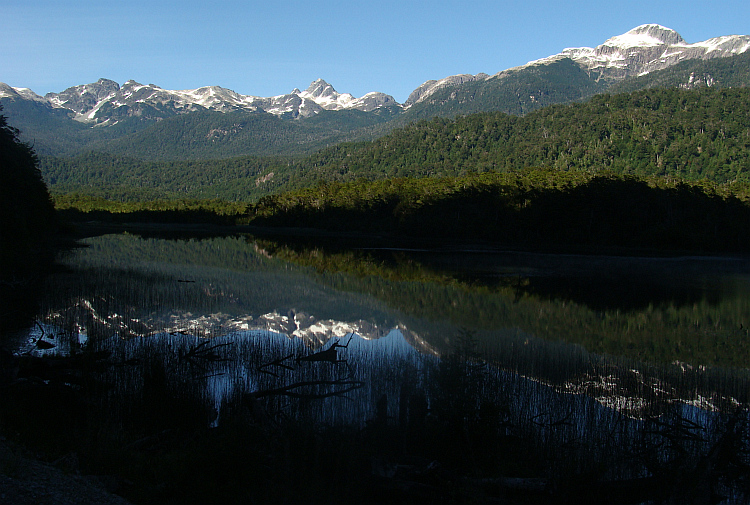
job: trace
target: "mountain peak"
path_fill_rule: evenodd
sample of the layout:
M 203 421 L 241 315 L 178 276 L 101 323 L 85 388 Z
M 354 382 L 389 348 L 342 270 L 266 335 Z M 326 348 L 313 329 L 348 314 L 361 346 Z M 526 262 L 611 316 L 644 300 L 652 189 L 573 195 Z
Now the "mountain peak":
M 688 44 L 676 31 L 657 24 L 645 24 L 636 27 L 625 33 L 611 38 L 594 48 L 588 47 L 568 48 L 555 55 L 528 63 L 520 68 L 535 65 L 544 65 L 568 57 L 588 72 L 595 71 L 601 78 L 618 80 L 666 68 L 686 59 L 705 59 L 739 54 L 750 49 L 750 36 L 730 36 L 692 44 Z
M 328 83 L 324 79 L 319 78 L 312 82 L 305 92 L 310 98 L 331 97 L 338 94 L 334 88 Z
M 672 45 L 679 45 L 686 44 L 685 40 L 675 31 L 657 24 L 644 24 L 630 30 L 624 34 L 613 37 L 604 42 L 601 46 L 606 46 L 624 48 L 649 46 Z

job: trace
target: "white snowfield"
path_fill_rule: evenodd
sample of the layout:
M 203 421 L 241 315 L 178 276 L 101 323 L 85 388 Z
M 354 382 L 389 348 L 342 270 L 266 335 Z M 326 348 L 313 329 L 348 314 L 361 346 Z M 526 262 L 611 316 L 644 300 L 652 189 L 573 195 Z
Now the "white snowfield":
M 546 64 L 564 58 L 569 58 L 586 68 L 592 70 L 615 67 L 623 69 L 630 68 L 632 75 L 639 75 L 671 65 L 685 59 L 722 57 L 740 54 L 750 49 L 750 35 L 732 35 L 713 38 L 705 41 L 689 44 L 674 30 L 655 24 L 646 24 L 635 28 L 624 34 L 613 37 L 594 48 L 587 47 L 567 48 L 558 54 L 530 62 L 520 68 L 531 65 Z

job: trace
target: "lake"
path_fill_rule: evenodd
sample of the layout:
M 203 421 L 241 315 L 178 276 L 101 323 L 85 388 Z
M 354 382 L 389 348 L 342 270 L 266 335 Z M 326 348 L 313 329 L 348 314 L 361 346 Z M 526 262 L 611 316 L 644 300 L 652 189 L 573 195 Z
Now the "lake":
M 108 365 L 96 378 L 107 385 L 97 397 L 114 425 L 125 425 L 136 410 L 145 434 L 167 429 L 169 416 L 177 412 L 193 425 L 216 430 L 237 421 L 237 402 L 250 401 L 252 426 L 292 423 L 357 430 L 360 435 L 381 428 L 411 434 L 408 442 L 399 438 L 402 450 L 372 455 L 374 473 L 388 483 L 405 458 L 418 455 L 447 465 L 457 457 L 476 474 L 542 478 L 564 475 L 589 475 L 596 482 L 629 482 L 667 474 L 677 483 L 695 469 L 690 462 L 713 457 L 732 427 L 735 458 L 745 458 L 747 410 L 750 373 L 750 261 L 743 257 L 656 257 L 549 254 L 464 248 L 425 249 L 390 247 L 348 240 L 304 241 L 246 235 L 168 238 L 125 233 L 90 237 L 58 259 L 62 268 L 45 281 L 34 326 L 14 336 L 18 353 L 48 357 L 106 353 Z M 745 497 L 742 485 L 705 471 L 711 489 L 739 504 Z M 465 437 L 437 449 L 420 437 L 439 428 Z M 200 397 L 205 408 L 193 409 L 172 402 L 185 391 Z M 518 457 L 519 445 L 524 443 L 533 457 Z M 124 400 L 139 395 L 137 407 Z M 519 458 L 513 464 L 499 452 Z

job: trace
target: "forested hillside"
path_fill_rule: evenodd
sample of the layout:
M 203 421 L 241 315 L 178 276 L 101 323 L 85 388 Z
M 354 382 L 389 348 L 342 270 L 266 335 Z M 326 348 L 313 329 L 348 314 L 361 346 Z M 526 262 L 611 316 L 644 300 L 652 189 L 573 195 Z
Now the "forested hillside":
M 244 112 L 221 113 L 208 111 L 177 116 L 161 121 L 149 128 L 115 140 L 90 146 L 99 151 L 124 156 L 133 156 L 145 160 L 176 160 L 221 159 L 251 154 L 263 156 L 305 154 L 333 144 L 354 139 L 373 138 L 381 131 L 378 127 L 392 117 L 394 110 L 386 108 L 369 113 L 356 110 L 336 111 L 324 111 L 312 117 L 295 120 L 286 119 L 263 112 L 252 113 Z
M 511 171 L 533 166 L 569 171 L 595 172 L 604 169 L 623 174 L 672 176 L 695 180 L 703 178 L 720 183 L 750 180 L 750 88 L 717 89 L 704 87 L 697 89 L 654 89 L 622 94 L 601 94 L 584 103 L 550 106 L 521 117 L 502 113 L 477 113 L 453 119 L 440 118 L 414 123 L 370 142 L 342 143 L 303 158 L 241 158 L 224 161 L 149 163 L 99 155 L 86 156 L 70 160 L 44 159 L 43 174 L 55 192 L 79 192 L 106 197 L 137 199 L 170 196 L 253 201 L 265 194 L 314 185 L 321 181 L 344 181 L 398 177 L 455 176 L 470 172 Z
M 520 116 L 550 105 L 582 100 L 606 89 L 608 83 L 598 80 L 596 75 L 590 75 L 570 59 L 566 58 L 548 64 L 540 65 L 533 65 L 519 69 L 506 70 L 486 80 L 480 80 L 444 88 L 430 96 L 427 100 L 414 105 L 398 120 L 402 125 L 416 120 L 437 117 L 451 117 L 479 112 L 494 111 Z
M 484 113 L 465 116 L 453 120 L 435 119 L 398 130 L 373 142 L 341 145 L 324 150 L 296 164 L 297 174 L 307 179 L 342 180 L 360 177 L 373 178 L 396 176 L 458 175 L 470 171 L 509 171 L 531 166 L 546 166 L 562 170 L 595 171 L 605 169 L 624 174 L 681 176 L 690 179 L 705 178 L 718 182 L 746 179 L 750 167 L 750 88 L 724 89 L 703 88 L 698 90 L 656 89 L 616 95 L 602 94 L 585 103 L 551 106 L 522 117 L 496 113 Z
M 373 142 L 339 145 L 294 163 L 277 176 L 289 178 L 285 182 L 274 181 L 283 187 L 300 187 L 313 181 L 345 181 L 359 178 L 376 179 L 390 177 L 454 176 L 475 171 L 510 171 L 532 166 L 544 166 L 562 170 L 598 171 L 605 169 L 624 174 L 675 176 L 690 179 L 708 179 L 720 183 L 748 179 L 750 166 L 750 88 L 724 89 L 703 88 L 698 90 L 656 89 L 616 95 L 602 94 L 585 103 L 553 106 L 520 117 L 498 113 L 484 113 L 465 116 L 453 120 L 435 119 L 397 130 Z
M 73 157 L 89 152 L 107 153 L 147 160 L 170 160 L 220 159 L 251 154 L 259 156 L 298 154 L 307 154 L 337 142 L 374 138 L 395 126 L 385 126 L 401 110 L 396 107 L 383 107 L 371 112 L 364 112 L 357 110 L 325 111 L 308 118 L 292 119 L 261 112 L 240 111 L 224 113 L 204 110 L 160 119 L 133 117 L 122 118 L 115 125 L 95 127 L 73 120 L 68 111 L 30 100 L 8 100 L 3 98 L 0 102 L 6 106 L 8 120 L 22 131 L 23 138 L 32 143 L 40 156 Z

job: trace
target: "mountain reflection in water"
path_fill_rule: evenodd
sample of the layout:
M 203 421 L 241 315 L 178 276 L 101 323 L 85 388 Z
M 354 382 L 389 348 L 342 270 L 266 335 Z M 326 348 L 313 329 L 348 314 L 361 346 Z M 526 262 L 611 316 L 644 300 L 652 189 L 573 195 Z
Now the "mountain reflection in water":
M 65 331 L 85 335 L 93 331 L 126 339 L 168 333 L 210 337 L 263 330 L 302 339 L 311 349 L 323 346 L 331 339 L 353 334 L 372 341 L 397 330 L 419 352 L 439 355 L 449 351 L 460 331 L 473 331 L 486 358 L 504 368 L 558 384 L 578 374 L 593 359 L 623 359 L 666 370 L 731 373 L 743 376 L 750 360 L 748 330 L 750 326 L 750 264 L 743 258 L 642 258 L 510 253 L 335 249 L 257 240 L 248 236 L 179 240 L 144 238 L 126 234 L 87 238 L 85 247 L 71 252 L 62 260 L 68 270 L 50 279 L 40 319 Z
M 676 419 L 702 434 L 696 450 L 705 452 L 721 435 L 719 419 L 748 401 L 750 291 L 748 262 L 740 258 L 632 258 L 507 253 L 334 248 L 256 239 L 250 236 L 171 240 L 123 234 L 94 237 L 59 260 L 66 268 L 48 279 L 37 322 L 19 346 L 19 353 L 62 355 L 107 350 L 116 366 L 109 373 L 122 394 L 149 387 L 154 377 L 179 377 L 201 387 L 213 406 L 206 422 L 219 427 L 233 400 L 240 396 L 263 402 L 265 415 L 364 428 L 379 420 L 406 426 L 423 399 L 425 415 L 438 416 L 442 406 L 479 413 L 487 401 L 503 406 L 492 417 L 510 432 L 521 426 L 558 445 L 583 443 L 632 451 L 650 444 L 661 447 L 648 436 L 663 436 L 661 419 Z M 644 470 L 637 466 L 616 478 L 641 476 Z M 461 384 L 451 398 L 448 375 Z M 39 341 L 55 346 L 42 350 Z

